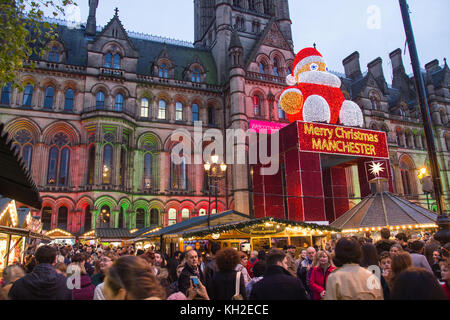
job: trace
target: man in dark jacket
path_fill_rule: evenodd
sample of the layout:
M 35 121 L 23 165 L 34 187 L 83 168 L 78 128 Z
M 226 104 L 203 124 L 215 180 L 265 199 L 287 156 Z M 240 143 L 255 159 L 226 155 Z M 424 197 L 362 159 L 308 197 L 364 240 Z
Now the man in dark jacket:
M 67 280 L 65 276 L 57 273 L 53 265 L 55 262 L 57 253 L 56 249 L 50 246 L 45 245 L 38 248 L 35 254 L 37 264 L 31 273 L 27 274 L 22 278 L 16 281 L 11 288 L 9 292 L 9 298 L 12 300 L 72 300 L 72 290 L 69 289 L 67 285 Z
M 178 289 L 187 296 L 188 296 L 187 292 L 190 286 L 190 276 L 197 276 L 204 286 L 205 284 L 205 280 L 203 274 L 200 269 L 198 263 L 198 253 L 193 249 L 186 252 L 186 264 L 179 277 L 178 282 Z
M 215 257 L 216 253 L 220 250 L 220 245 L 217 243 L 213 242 L 211 245 L 211 249 L 212 259 L 211 261 L 207 263 L 204 273 L 206 285 L 207 287 L 213 277 L 213 275 L 219 270 L 218 268 Z
M 266 260 L 267 268 L 263 278 L 259 282 L 255 283 L 249 297 L 250 300 L 307 300 L 307 297 L 305 289 L 301 281 L 290 274 L 288 270 L 286 254 L 282 251 L 274 248 L 269 254 Z
M 378 255 L 385 251 L 389 252 L 391 247 L 397 242 L 390 240 L 390 229 L 388 228 L 382 228 L 380 232 L 381 238 L 381 239 L 376 242 L 375 245 Z

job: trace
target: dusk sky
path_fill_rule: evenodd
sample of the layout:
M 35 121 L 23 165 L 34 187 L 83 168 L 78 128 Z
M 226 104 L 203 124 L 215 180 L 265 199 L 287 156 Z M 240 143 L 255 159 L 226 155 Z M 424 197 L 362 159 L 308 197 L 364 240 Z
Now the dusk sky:
M 383 59 L 384 71 L 387 82 L 391 82 L 392 76 L 389 53 L 398 48 L 404 52 L 405 44 L 405 35 L 398 0 L 317 0 L 313 1 L 297 0 L 289 0 L 294 44 L 296 52 L 315 43 L 327 61 L 330 69 L 343 73 L 342 60 L 355 51 L 359 51 L 362 72 L 366 71 L 368 63 L 378 57 Z M 113 16 L 115 7 L 119 7 L 119 17 L 127 30 L 192 42 L 194 37 L 194 25 L 193 0 L 169 0 L 165 1 L 149 0 L 100 0 L 97 12 L 97 25 L 104 26 Z M 450 0 L 408 0 L 412 22 L 422 68 L 427 63 L 437 58 L 443 66 L 443 57 L 450 57 L 450 24 L 447 20 L 450 4 Z M 86 21 L 88 14 L 88 0 L 76 0 L 79 7 L 79 13 L 69 11 L 66 19 Z M 402 57 L 408 74 L 412 72 L 408 50 Z

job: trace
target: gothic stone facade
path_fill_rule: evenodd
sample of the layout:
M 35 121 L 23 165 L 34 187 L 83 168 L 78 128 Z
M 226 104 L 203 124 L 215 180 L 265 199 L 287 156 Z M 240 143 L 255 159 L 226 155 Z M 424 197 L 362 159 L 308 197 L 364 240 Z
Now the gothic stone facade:
M 0 108 L 0 118 L 15 141 L 40 191 L 44 202 L 40 214 L 46 230 L 58 227 L 76 233 L 100 226 L 134 228 L 164 226 L 207 213 L 210 207 L 207 179 L 202 164 L 171 163 L 170 153 L 176 142 L 169 139 L 174 129 L 184 129 L 193 134 L 194 121 L 202 121 L 204 128 L 233 128 L 248 129 L 248 119 L 286 122 L 284 113 L 278 109 L 278 99 L 285 85 L 285 77 L 291 70 L 294 57 L 288 5 L 288 0 L 195 0 L 195 37 L 193 45 L 144 35 L 126 32 L 116 13 L 104 28 L 95 28 L 95 13 L 97 1 L 90 1 L 90 13 L 86 26 L 71 28 L 59 22 L 57 39 L 48 44 L 48 54 L 42 58 L 32 57 L 28 63 L 35 62 L 36 68 L 25 67 L 19 75 L 25 91 L 3 87 Z M 361 75 L 357 52 L 344 60 L 343 91 L 364 109 L 366 127 L 388 131 L 396 193 L 411 195 L 416 201 L 421 193 L 415 170 L 426 163 L 426 153 L 412 79 L 404 73 L 399 52 L 391 53 L 394 69 L 393 85 L 389 87 L 380 72 L 381 64 L 379 58 L 370 64 L 367 74 Z M 443 68 L 435 61 L 427 65 L 426 77 L 436 134 L 444 187 L 448 195 L 449 136 L 448 127 L 449 99 L 449 74 L 447 64 Z M 247 165 L 230 165 L 218 188 L 218 209 L 211 200 L 211 213 L 231 209 L 253 215 L 251 173 Z

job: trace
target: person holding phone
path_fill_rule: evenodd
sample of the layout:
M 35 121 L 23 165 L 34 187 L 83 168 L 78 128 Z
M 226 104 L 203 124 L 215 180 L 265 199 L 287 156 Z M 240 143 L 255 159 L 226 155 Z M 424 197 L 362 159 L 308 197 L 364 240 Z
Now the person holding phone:
M 199 263 L 198 254 L 193 248 L 186 253 L 186 264 L 179 277 L 178 284 L 178 289 L 187 296 L 188 294 L 188 290 L 192 282 L 191 280 L 191 276 L 196 276 L 201 283 L 205 283 L 204 276 L 199 267 Z

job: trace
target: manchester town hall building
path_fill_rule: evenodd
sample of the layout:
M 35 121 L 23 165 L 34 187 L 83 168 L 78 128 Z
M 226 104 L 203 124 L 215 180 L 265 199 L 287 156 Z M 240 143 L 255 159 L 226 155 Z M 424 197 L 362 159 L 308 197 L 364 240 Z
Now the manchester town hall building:
M 170 153 L 176 144 L 170 137 L 175 128 L 194 133 L 194 122 L 201 121 L 204 129 L 248 128 L 250 119 L 287 123 L 287 116 L 278 107 L 278 99 L 286 84 L 286 75 L 291 72 L 294 56 L 288 0 L 194 0 L 195 34 L 194 44 L 125 31 L 117 11 L 105 27 L 97 27 L 95 18 L 98 1 L 91 0 L 87 23 L 74 27 L 62 21 L 58 22 L 56 39 L 48 43 L 47 54 L 41 58 L 31 58 L 20 72 L 21 91 L 7 84 L 1 89 L 0 116 L 38 187 L 43 201 L 42 210 L 33 214 L 40 216 L 45 230 L 59 228 L 78 234 L 97 227 L 125 228 L 129 229 L 170 225 L 194 217 L 231 209 L 254 216 L 252 172 L 247 164 L 228 165 L 226 178 L 219 180 L 217 208 L 214 201 L 209 202 L 209 183 L 202 164 L 193 164 L 183 160 L 178 165 L 171 161 Z M 343 94 L 363 108 L 365 128 L 386 131 L 388 138 L 395 193 L 427 206 L 421 182 L 417 177 L 417 169 L 428 165 L 425 138 L 413 78 L 405 73 L 401 49 L 390 52 L 393 80 L 389 85 L 383 75 L 381 57 L 369 63 L 365 72 L 361 70 L 358 51 L 343 60 L 345 74 L 341 75 Z M 447 63 L 435 60 L 425 65 L 423 72 L 431 111 L 446 203 L 449 205 L 450 134 L 449 122 L 450 106 L 450 73 Z M 357 201 L 359 191 L 352 179 L 354 168 L 347 169 L 349 197 Z

